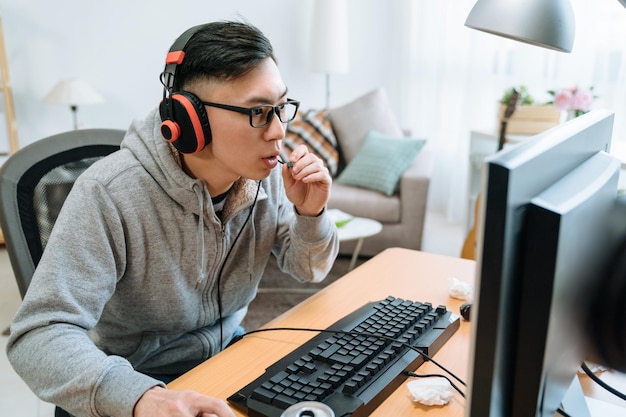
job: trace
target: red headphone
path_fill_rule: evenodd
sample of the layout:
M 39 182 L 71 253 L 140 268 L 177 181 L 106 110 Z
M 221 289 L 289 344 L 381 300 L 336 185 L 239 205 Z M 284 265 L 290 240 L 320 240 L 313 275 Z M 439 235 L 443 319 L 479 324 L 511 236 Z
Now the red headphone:
M 166 65 L 161 77 L 161 82 L 164 86 L 163 99 L 158 107 L 162 122 L 160 129 L 164 139 L 169 142 L 182 153 L 195 153 L 200 151 L 211 142 L 211 131 L 205 107 L 197 96 L 187 91 L 174 91 L 174 79 L 177 67 L 183 62 L 188 41 L 204 24 L 187 29 L 172 45 L 166 57 Z

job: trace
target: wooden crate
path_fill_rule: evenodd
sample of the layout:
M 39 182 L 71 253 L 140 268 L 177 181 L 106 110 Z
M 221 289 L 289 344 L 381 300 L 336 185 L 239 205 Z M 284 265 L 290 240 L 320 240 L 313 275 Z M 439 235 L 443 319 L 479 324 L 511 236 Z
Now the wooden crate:
M 561 119 L 561 113 L 551 105 L 523 105 L 517 107 L 515 111 L 509 120 L 507 126 L 507 133 L 512 134 L 516 134 L 529 135 L 536 134 L 553 127 L 559 124 Z M 500 105 L 498 116 L 498 126 L 500 126 L 506 107 L 505 105 Z

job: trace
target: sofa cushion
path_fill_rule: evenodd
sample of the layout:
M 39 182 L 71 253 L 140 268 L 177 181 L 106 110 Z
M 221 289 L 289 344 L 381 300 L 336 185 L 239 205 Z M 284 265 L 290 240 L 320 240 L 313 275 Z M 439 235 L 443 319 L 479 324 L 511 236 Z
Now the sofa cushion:
M 400 177 L 411 164 L 416 156 L 425 144 L 426 140 L 400 137 L 392 137 L 370 130 L 361 148 L 337 179 L 340 184 L 366 188 L 383 193 L 388 196 L 393 195 L 396 191 Z
M 303 114 L 299 112 L 296 118 L 287 126 L 285 138 L 283 144 L 288 151 L 292 152 L 298 145 L 303 144 L 307 145 L 310 151 L 314 153 L 323 160 L 330 172 L 331 176 L 335 176 L 338 170 L 339 156 L 336 138 L 325 110 L 309 110 Z
M 369 131 L 373 130 L 386 134 L 398 137 L 402 136 L 402 131 L 393 113 L 384 89 L 378 88 L 363 95 L 346 104 L 330 110 L 328 116 L 332 125 L 341 153 L 346 164 L 350 163 L 361 147 Z
M 357 217 L 361 217 L 370 218 L 385 223 L 397 223 L 401 221 L 401 203 L 398 196 L 387 196 L 375 191 L 343 185 L 336 182 L 334 182 L 331 189 L 331 194 L 328 205 L 329 208 L 335 208 Z

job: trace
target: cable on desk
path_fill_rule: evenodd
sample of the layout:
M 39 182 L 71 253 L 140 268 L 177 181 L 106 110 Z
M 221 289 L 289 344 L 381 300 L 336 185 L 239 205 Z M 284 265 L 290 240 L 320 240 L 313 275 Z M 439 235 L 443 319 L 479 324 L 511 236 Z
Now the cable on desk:
M 279 327 L 275 328 L 268 328 L 252 330 L 234 338 L 229 345 L 229 346 L 244 338 L 245 336 L 257 333 L 272 331 L 301 331 L 323 333 L 329 333 L 335 335 L 342 334 L 346 334 L 354 336 L 363 336 L 377 338 L 397 342 L 397 340 L 393 338 L 366 332 L 348 331 L 320 329 L 285 327 Z M 427 360 L 431 362 L 445 372 L 464 386 L 467 384 L 452 372 L 436 361 L 431 357 L 418 348 L 409 344 L 398 342 L 403 346 L 412 350 L 422 355 Z
M 590 368 L 589 368 L 584 361 L 581 365 L 582 370 L 595 382 L 607 391 L 623 400 L 626 400 L 626 395 L 612 387 L 602 380 L 596 375 L 592 372 Z
M 570 415 L 561 408 L 559 408 L 561 407 L 557 408 L 556 412 L 561 415 L 565 417 L 571 417 Z
M 417 374 L 413 372 L 407 372 L 404 372 L 405 375 L 410 377 L 419 378 L 423 378 L 438 377 L 446 379 L 457 392 L 464 398 L 465 398 L 465 396 L 464 392 L 462 392 L 460 388 L 453 383 L 451 379 L 446 376 L 442 374 Z

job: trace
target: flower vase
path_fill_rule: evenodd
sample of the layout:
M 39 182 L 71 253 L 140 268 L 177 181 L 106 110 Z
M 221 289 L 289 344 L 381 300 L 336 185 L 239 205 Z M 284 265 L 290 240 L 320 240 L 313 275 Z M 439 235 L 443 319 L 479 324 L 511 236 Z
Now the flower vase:
M 568 121 L 573 119 L 577 117 L 577 111 L 575 110 L 566 110 L 565 113 L 565 121 Z

